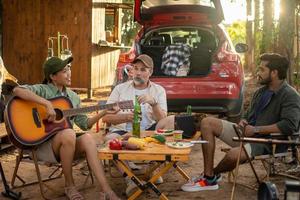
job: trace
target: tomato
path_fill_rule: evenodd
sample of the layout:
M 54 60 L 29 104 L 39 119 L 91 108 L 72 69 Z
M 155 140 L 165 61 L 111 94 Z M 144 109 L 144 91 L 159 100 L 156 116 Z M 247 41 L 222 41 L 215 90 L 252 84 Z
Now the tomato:
M 122 150 L 122 142 L 117 139 L 114 139 L 110 141 L 109 144 L 109 148 L 112 150 Z

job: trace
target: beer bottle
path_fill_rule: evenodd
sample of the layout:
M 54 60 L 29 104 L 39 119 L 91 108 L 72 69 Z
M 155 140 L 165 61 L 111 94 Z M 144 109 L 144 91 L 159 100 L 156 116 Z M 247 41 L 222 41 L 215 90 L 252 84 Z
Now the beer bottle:
M 133 126 L 132 132 L 133 136 L 140 138 L 140 123 L 141 107 L 139 103 L 137 98 L 138 96 L 136 95 L 135 97 L 134 112 Z
M 187 108 L 187 115 L 192 115 L 192 112 L 191 105 L 188 105 Z

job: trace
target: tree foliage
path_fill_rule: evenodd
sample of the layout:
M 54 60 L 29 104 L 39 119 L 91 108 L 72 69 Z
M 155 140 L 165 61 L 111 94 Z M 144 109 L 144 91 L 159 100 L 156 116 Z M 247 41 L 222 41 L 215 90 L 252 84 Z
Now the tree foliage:
M 122 26 L 121 30 L 122 34 L 122 43 L 126 46 L 131 46 L 135 37 L 138 32 L 139 28 L 140 30 L 140 26 L 138 23 L 134 22 L 134 15 L 133 10 L 129 9 L 125 9 L 127 10 L 123 10 Z M 123 0 L 124 3 L 129 3 L 133 5 L 135 1 L 131 0 Z
M 140 26 L 138 23 L 134 22 L 133 17 L 133 11 L 129 9 L 125 9 L 127 10 L 123 10 L 122 27 L 121 31 L 122 33 L 121 38 L 122 36 L 122 43 L 126 44 L 125 45 L 125 46 L 129 46 L 132 45 L 134 39 L 140 28 Z
M 230 37 L 232 40 L 233 44 L 241 43 L 245 43 L 246 41 L 246 26 L 245 22 L 239 21 L 227 26 L 227 31 L 230 36 Z

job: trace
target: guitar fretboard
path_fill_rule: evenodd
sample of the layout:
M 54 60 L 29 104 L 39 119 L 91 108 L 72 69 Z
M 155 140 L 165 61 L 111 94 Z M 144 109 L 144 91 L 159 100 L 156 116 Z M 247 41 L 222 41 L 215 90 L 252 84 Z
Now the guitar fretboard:
M 99 110 L 107 109 L 109 110 L 113 108 L 113 107 L 118 105 L 120 108 L 121 109 L 133 109 L 133 101 L 121 101 L 121 102 L 109 104 L 103 105 L 97 105 L 86 107 L 79 108 L 75 108 L 67 110 L 63 110 L 63 115 L 66 117 L 68 117 L 80 114 L 87 113 Z

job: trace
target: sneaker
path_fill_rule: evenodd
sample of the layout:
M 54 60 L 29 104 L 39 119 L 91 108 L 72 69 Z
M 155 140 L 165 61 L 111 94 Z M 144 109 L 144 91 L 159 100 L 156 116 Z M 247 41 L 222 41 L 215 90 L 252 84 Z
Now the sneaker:
M 141 170 L 142 168 L 142 166 L 139 166 L 134 163 L 135 162 L 128 161 L 128 163 L 127 163 L 130 168 L 130 169 L 135 170 Z
M 162 184 L 164 182 L 162 177 L 160 175 L 157 180 L 156 179 L 155 184 Z M 157 169 L 152 172 L 152 176 L 156 174 L 157 172 L 158 174 L 158 169 Z
M 199 181 L 199 180 L 204 178 L 204 174 L 203 174 L 196 176 L 192 177 L 192 179 L 188 182 L 190 182 L 194 183 Z M 217 184 L 218 183 L 221 181 L 222 181 L 222 175 L 220 174 L 215 174 Z
M 162 177 L 160 176 L 155 182 L 155 184 L 162 184 L 164 182 Z
M 185 184 L 180 188 L 184 191 L 189 192 L 201 191 L 208 190 L 215 190 L 219 189 L 219 187 L 216 180 L 216 175 L 213 180 L 209 180 L 203 177 L 203 178 L 194 183 L 191 183 Z

